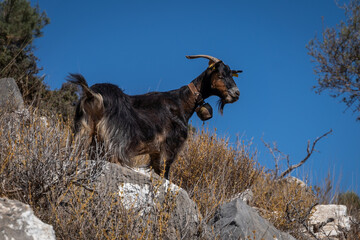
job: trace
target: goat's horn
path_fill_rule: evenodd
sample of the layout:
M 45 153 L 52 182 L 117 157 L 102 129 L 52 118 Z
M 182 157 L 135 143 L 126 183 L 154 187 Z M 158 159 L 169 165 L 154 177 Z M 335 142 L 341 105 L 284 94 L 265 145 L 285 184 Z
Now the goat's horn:
M 202 58 L 206 58 L 214 62 L 215 63 L 221 62 L 222 61 L 214 57 L 207 55 L 190 55 L 192 56 L 187 56 L 185 57 L 189 59 Z

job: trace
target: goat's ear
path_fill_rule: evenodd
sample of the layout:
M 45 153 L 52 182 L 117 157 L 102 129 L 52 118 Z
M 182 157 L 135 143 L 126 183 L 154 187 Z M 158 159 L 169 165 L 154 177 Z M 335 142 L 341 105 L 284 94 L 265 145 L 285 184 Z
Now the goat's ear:
M 238 73 L 242 73 L 244 71 L 240 70 L 233 70 L 231 71 L 232 73 L 233 78 L 234 77 L 238 77 Z
M 210 59 L 208 68 L 214 70 L 215 70 L 215 62 L 211 60 Z

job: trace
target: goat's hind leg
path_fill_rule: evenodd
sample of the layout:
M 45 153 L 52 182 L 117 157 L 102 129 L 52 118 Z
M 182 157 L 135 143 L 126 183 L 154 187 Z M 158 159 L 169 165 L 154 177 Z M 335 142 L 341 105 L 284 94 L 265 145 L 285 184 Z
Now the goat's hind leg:
M 175 153 L 171 153 L 166 159 L 165 164 L 165 171 L 164 176 L 168 181 L 169 177 L 169 174 L 171 165 L 174 161 L 176 157 L 176 154 Z

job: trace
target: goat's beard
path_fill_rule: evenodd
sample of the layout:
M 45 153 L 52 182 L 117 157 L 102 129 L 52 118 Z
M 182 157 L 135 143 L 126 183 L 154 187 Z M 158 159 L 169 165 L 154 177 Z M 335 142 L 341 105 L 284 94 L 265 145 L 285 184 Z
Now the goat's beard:
M 223 115 L 223 110 L 226 103 L 223 99 L 219 99 L 217 103 L 218 107 L 218 109 L 221 115 Z

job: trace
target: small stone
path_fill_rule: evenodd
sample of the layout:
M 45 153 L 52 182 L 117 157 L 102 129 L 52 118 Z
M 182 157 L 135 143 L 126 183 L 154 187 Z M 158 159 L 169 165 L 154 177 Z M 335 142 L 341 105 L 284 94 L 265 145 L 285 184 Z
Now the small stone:
M 12 78 L 1 78 L 0 81 L 0 107 L 3 108 L 10 108 L 13 110 L 23 110 L 24 108 L 24 102 L 22 96 L 18 87 L 14 79 Z

